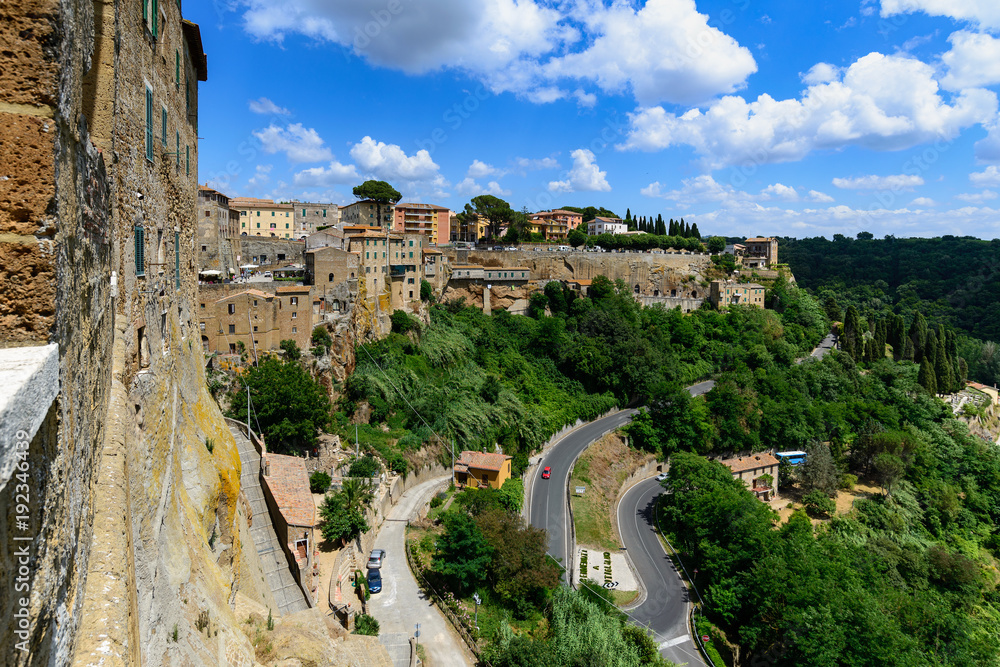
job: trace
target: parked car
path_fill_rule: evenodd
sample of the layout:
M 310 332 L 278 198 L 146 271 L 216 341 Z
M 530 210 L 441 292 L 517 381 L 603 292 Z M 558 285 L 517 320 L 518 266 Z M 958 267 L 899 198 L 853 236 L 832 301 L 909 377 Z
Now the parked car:
M 379 569 L 369 569 L 367 577 L 368 589 L 371 594 L 375 594 L 380 592 L 382 588 L 382 580 Z
M 509 247 L 505 247 L 504 250 L 509 251 L 516 251 L 518 247 L 514 246 L 507 246 Z
M 271 271 L 265 271 L 262 275 L 266 278 L 271 278 L 273 277 Z
M 543 471 L 541 477 L 544 479 L 549 479 L 550 477 L 550 467 L 546 466 Z
M 380 569 L 386 556 L 385 550 L 381 549 L 375 549 L 371 552 L 367 567 L 371 570 L 375 570 Z

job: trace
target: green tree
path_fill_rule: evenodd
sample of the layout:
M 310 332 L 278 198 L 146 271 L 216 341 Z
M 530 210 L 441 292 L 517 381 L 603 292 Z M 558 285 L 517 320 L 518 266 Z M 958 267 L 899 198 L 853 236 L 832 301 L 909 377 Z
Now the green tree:
M 480 585 L 485 579 L 493 554 L 493 550 L 472 517 L 464 513 L 454 513 L 448 512 L 441 518 L 445 530 L 437 542 L 438 550 L 433 559 L 434 568 L 446 581 L 446 585 L 457 594 L 463 595 Z
M 710 253 L 715 254 L 721 253 L 725 250 L 726 244 L 725 238 L 718 236 L 713 236 L 708 241 L 707 246 Z
M 380 625 L 378 620 L 367 614 L 359 614 L 355 619 L 355 628 L 354 633 L 359 635 L 378 636 L 380 631 Z
M 376 214 L 377 224 L 383 226 L 387 226 L 391 221 L 383 217 L 382 213 L 383 207 L 387 208 L 401 200 L 401 194 L 388 183 L 384 181 L 368 180 L 362 184 L 354 187 L 353 192 L 354 196 L 361 200 L 368 200 L 373 201 L 376 205 Z
M 829 496 L 834 495 L 839 485 L 840 474 L 833 460 L 829 446 L 823 443 L 812 441 L 805 448 L 806 455 L 805 460 L 798 466 L 797 475 L 804 490 L 818 490 Z
M 281 340 L 279 346 L 285 353 L 286 360 L 293 361 L 300 359 L 301 355 L 301 351 L 296 342 L 290 339 Z
M 488 582 L 506 606 L 512 609 L 518 618 L 526 618 L 533 611 L 541 608 L 547 600 L 549 592 L 559 584 L 560 567 L 547 555 L 547 536 L 545 531 L 531 526 L 525 526 L 517 513 L 497 508 L 485 512 L 476 517 L 476 524 L 491 547 L 491 559 L 488 569 Z
M 514 212 L 506 201 L 495 196 L 485 194 L 474 197 L 471 201 L 472 209 L 477 216 L 485 220 L 487 224 L 487 236 L 492 239 L 499 237 L 500 228 L 508 224 L 514 216 Z
M 587 242 L 587 234 L 579 228 L 575 228 L 568 234 L 568 242 L 573 248 L 579 247 Z
M 420 297 L 421 301 L 426 302 L 433 302 L 433 289 L 431 283 L 424 279 L 421 279 L 420 293 Z
M 248 386 L 254 413 L 249 420 L 262 431 L 269 450 L 278 453 L 298 453 L 315 446 L 318 432 L 329 425 L 331 408 L 329 398 L 324 389 L 298 363 L 284 362 L 272 355 L 262 359 L 259 365 L 247 368 L 229 395 L 230 408 L 225 415 L 242 422 L 247 422 L 247 390 Z
M 825 493 L 817 489 L 811 491 L 803 496 L 802 501 L 806 511 L 811 517 L 829 517 L 836 511 L 836 503 Z
M 860 323 L 860 317 L 856 308 L 852 304 L 846 311 L 844 323 L 844 331 L 842 339 L 842 349 L 846 352 L 856 361 L 861 361 L 863 357 L 863 333 Z
M 891 496 L 892 490 L 895 484 L 903 475 L 905 471 L 905 465 L 901 459 L 887 452 L 884 452 L 876 457 L 874 463 L 874 470 L 876 478 L 887 497 Z
M 331 478 L 329 474 L 323 471 L 314 471 L 309 478 L 311 493 L 318 494 L 325 494 L 331 485 Z
M 392 315 L 390 316 L 391 326 L 394 333 L 404 334 L 413 331 L 420 331 L 420 322 L 403 310 L 398 309 L 393 311 Z
M 349 478 L 344 480 L 341 491 L 327 494 L 320 508 L 321 524 L 320 529 L 324 539 L 330 542 L 352 539 L 369 530 L 365 511 L 373 499 L 373 494 L 367 481 L 359 478 Z
M 317 347 L 323 347 L 324 351 L 330 349 L 332 345 L 332 338 L 324 325 L 318 325 L 313 330 L 311 336 L 311 342 L 314 348 Z
M 936 376 L 932 365 L 928 359 L 924 358 L 920 363 L 920 367 L 918 375 L 918 383 L 932 395 L 936 395 L 938 392 Z

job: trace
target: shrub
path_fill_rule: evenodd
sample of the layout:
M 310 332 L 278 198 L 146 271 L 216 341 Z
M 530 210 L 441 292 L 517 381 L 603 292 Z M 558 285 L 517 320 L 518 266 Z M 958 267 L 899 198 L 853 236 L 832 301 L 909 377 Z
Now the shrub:
M 326 493 L 330 486 L 332 481 L 330 475 L 323 471 L 316 471 L 311 474 L 309 479 L 311 492 L 317 494 Z
M 349 468 L 348 473 L 348 477 L 362 477 L 369 478 L 379 475 L 382 471 L 382 467 L 379 461 L 369 454 L 353 460 Z
M 419 331 L 420 325 L 419 321 L 412 317 L 403 310 L 396 310 L 391 314 L 392 332 L 403 334 L 415 330 Z
M 430 504 L 430 508 L 436 508 L 441 506 L 444 502 L 441 497 L 436 495 L 431 499 Z
M 332 339 L 325 326 L 321 325 L 315 327 L 312 333 L 311 338 L 312 345 L 316 347 L 323 347 L 327 349 L 332 345 Z
M 296 342 L 290 339 L 280 341 L 280 347 L 285 353 L 287 359 L 292 360 L 298 360 L 301 356 L 301 351 Z
M 807 514 L 815 518 L 825 517 L 834 514 L 836 507 L 835 502 L 824 493 L 818 490 L 814 490 L 803 496 L 803 501 Z
M 858 480 L 857 475 L 846 473 L 841 476 L 840 485 L 841 489 L 849 491 L 853 491 Z
M 426 280 L 422 279 L 420 289 L 420 299 L 425 302 L 433 302 L 433 290 L 431 284 Z
M 378 636 L 380 627 L 378 620 L 371 616 L 366 614 L 359 614 L 355 620 L 355 634 L 371 636 Z

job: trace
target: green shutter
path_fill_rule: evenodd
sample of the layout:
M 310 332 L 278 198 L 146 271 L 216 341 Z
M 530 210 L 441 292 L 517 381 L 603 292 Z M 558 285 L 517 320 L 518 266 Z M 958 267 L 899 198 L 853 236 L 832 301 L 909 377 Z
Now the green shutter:
M 167 137 L 167 112 L 166 108 L 161 108 L 161 138 L 162 144 L 166 149 Z
M 148 88 L 146 90 L 146 158 L 151 161 L 153 160 L 153 105 L 152 90 Z
M 136 276 L 139 277 L 144 276 L 145 271 L 144 252 L 144 229 L 140 226 L 136 226 L 134 235 L 135 241 L 135 256 Z
M 149 0 L 141 0 L 142 4 L 143 20 L 146 21 L 148 20 L 148 6 Z
M 180 289 L 181 284 L 180 267 L 180 233 L 175 231 L 175 245 L 174 249 L 175 257 L 175 269 L 176 289 Z
M 158 35 L 158 0 L 152 0 L 151 34 L 155 39 Z

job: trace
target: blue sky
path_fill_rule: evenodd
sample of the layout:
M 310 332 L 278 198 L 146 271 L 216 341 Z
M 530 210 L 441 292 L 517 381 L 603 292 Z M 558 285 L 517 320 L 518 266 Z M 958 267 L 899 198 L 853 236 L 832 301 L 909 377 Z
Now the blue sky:
M 1000 235 L 1000 3 L 995 0 L 875 0 L 806 2 L 745 0 L 215 0 L 185 5 L 185 17 L 200 24 L 209 63 L 209 81 L 200 85 L 200 179 L 232 195 L 350 203 L 352 187 L 369 178 L 388 180 L 410 201 L 430 202 L 460 210 L 471 197 L 485 193 L 501 196 L 517 209 L 596 205 L 624 214 L 686 218 L 705 234 L 823 236 L 871 231 L 877 236 Z

